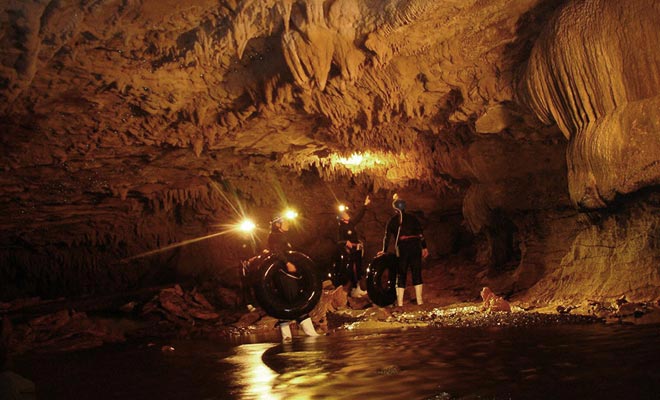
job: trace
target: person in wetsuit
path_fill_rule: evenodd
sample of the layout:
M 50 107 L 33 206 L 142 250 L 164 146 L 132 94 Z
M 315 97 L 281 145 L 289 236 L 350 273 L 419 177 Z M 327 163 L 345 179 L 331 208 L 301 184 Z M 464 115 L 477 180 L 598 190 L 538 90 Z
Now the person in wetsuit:
M 282 217 L 278 217 L 271 221 L 271 228 L 268 240 L 268 249 L 277 259 L 282 264 L 276 276 L 276 283 L 282 297 L 286 301 L 293 303 L 299 294 L 301 278 L 296 267 L 287 257 L 287 252 L 291 250 L 291 245 L 288 239 L 289 221 Z M 314 327 L 311 318 L 306 313 L 298 318 L 296 320 L 307 336 L 319 336 Z M 282 336 L 282 341 L 292 341 L 292 336 L 290 326 L 291 321 L 283 320 L 279 320 L 278 323 Z
M 386 253 L 391 239 L 395 238 L 395 250 L 398 257 L 396 288 L 397 305 L 402 307 L 406 284 L 406 279 L 408 266 L 411 270 L 412 279 L 415 290 L 417 305 L 423 304 L 422 296 L 423 288 L 421 271 L 422 263 L 422 259 L 428 257 L 428 251 L 426 242 L 423 235 L 423 231 L 420 223 L 416 216 L 410 213 L 406 212 L 406 203 L 395 194 L 392 206 L 396 210 L 396 214 L 392 216 L 387 225 L 382 250 L 379 254 Z
M 349 267 L 348 273 L 352 290 L 349 292 L 352 297 L 361 297 L 368 293 L 360 288 L 360 281 L 364 275 L 362 264 L 364 249 L 363 245 L 359 240 L 357 231 L 355 227 L 362 219 L 371 200 L 367 194 L 363 204 L 356 215 L 352 219 L 347 209 L 341 210 L 338 216 L 338 232 L 337 241 L 338 251 L 347 259 L 346 263 Z

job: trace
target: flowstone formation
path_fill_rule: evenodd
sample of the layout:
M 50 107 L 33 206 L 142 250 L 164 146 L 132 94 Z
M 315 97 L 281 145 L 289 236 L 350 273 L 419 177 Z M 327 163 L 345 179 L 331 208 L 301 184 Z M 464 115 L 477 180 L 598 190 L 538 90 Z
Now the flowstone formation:
M 640 1 L 630 5 L 616 4 L 606 1 L 590 0 L 570 3 L 556 15 L 533 49 L 524 79 L 524 98 L 540 119 L 546 123 L 556 123 L 569 142 L 567 157 L 569 190 L 573 203 L 584 208 L 598 208 L 614 201 L 617 195 L 623 195 L 660 183 L 660 123 L 658 117 L 660 101 L 660 53 L 654 44 L 660 40 L 660 5 L 655 2 Z
M 527 289 L 544 301 L 633 294 L 638 299 L 657 299 L 657 210 L 658 110 L 657 103 L 659 6 L 650 0 L 640 0 L 623 6 L 604 1 L 367 0 L 164 1 L 158 0 L 69 2 L 12 0 L 4 3 L 0 15 L 0 95 L 2 237 L 0 241 L 0 293 L 4 301 L 27 296 L 54 297 L 124 291 L 208 275 L 220 276 L 225 286 L 236 287 L 238 261 L 262 249 L 269 220 L 286 206 L 295 206 L 304 218 L 294 232 L 294 242 L 325 268 L 334 254 L 334 208 L 339 201 L 356 205 L 370 192 L 374 202 L 361 225 L 369 257 L 377 252 L 394 191 L 407 198 L 410 208 L 422 212 L 431 254 L 440 259 L 459 257 L 479 267 L 481 275 L 462 286 L 490 287 L 497 292 L 525 297 Z M 255 219 L 260 230 L 254 243 L 234 233 L 233 224 L 246 215 Z M 640 279 L 621 280 L 622 262 Z M 640 236 L 644 238 L 622 257 L 619 250 Z M 586 281 L 587 271 L 599 271 L 599 283 Z M 615 250 L 591 257 L 607 241 Z
M 535 44 L 524 75 L 521 97 L 544 123 L 556 123 L 568 141 L 566 157 L 568 170 L 568 188 L 573 205 L 586 209 L 604 209 L 600 212 L 583 214 L 578 219 L 582 225 L 568 241 L 569 247 L 552 271 L 534 288 L 532 296 L 540 300 L 557 299 L 576 301 L 586 298 L 600 299 L 627 296 L 636 300 L 657 299 L 660 295 L 660 278 L 658 274 L 658 211 L 657 186 L 660 181 L 660 127 L 659 123 L 660 75 L 660 52 L 651 44 L 660 40 L 660 4 L 642 1 L 624 7 L 611 2 L 596 0 L 570 2 L 555 15 Z

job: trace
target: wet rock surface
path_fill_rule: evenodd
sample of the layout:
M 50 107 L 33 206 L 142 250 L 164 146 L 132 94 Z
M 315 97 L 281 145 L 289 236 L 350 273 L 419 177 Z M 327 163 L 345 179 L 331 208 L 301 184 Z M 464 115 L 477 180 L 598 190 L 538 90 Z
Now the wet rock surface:
M 48 352 L 57 351 L 70 351 L 97 347 L 107 343 L 113 343 L 125 341 L 125 332 L 95 319 L 89 317 L 86 313 L 66 310 L 61 311 L 32 319 L 25 324 L 19 324 L 13 330 L 12 340 L 9 345 L 13 349 L 18 352 L 23 352 L 31 350 Z

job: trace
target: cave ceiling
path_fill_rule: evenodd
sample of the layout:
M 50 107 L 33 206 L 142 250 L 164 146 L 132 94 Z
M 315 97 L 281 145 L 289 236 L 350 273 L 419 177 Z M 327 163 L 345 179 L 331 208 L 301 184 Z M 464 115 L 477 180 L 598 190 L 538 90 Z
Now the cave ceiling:
M 248 174 L 249 158 L 260 165 L 297 171 L 313 166 L 330 179 L 338 172 L 330 156 L 369 151 L 389 158 L 393 165 L 372 172 L 369 179 L 385 187 L 420 181 L 440 190 L 453 186 L 463 173 L 451 170 L 450 152 L 479 136 L 499 135 L 508 140 L 538 141 L 547 139 L 536 125 L 530 128 L 513 104 L 515 75 L 548 13 L 558 6 L 558 2 L 508 1 L 197 1 L 128 0 L 122 1 L 8 1 L 4 7 L 0 78 L 4 131 L 3 168 L 10 171 L 60 166 L 78 171 L 105 191 L 145 190 L 166 178 L 167 185 L 184 186 L 197 176 Z
M 491 208 L 531 209 L 569 203 L 566 188 L 565 140 L 553 122 L 544 124 L 516 100 L 516 87 L 537 36 L 563 1 L 347 0 L 182 1 L 164 0 L 79 1 L 13 0 L 4 2 L 0 19 L 0 105 L 3 224 L 2 258 L 13 265 L 71 264 L 72 257 L 89 266 L 88 247 L 104 250 L 114 260 L 215 231 L 239 207 L 268 208 L 260 218 L 265 219 L 281 203 L 294 202 L 323 214 L 330 200 L 362 195 L 367 191 L 415 190 L 418 208 L 463 214 L 475 232 L 488 223 Z M 360 166 L 349 163 L 356 153 L 365 160 Z M 345 189 L 319 189 L 319 183 Z M 73 245 L 82 255 L 69 251 Z M 236 201 L 226 201 L 232 192 Z
M 419 209 L 458 215 L 473 234 L 481 232 L 500 210 L 511 214 L 566 208 L 598 209 L 610 206 L 618 197 L 660 184 L 659 98 L 660 88 L 660 2 L 649 0 L 618 2 L 603 0 L 189 0 L 5 0 L 0 12 L 0 109 L 2 237 L 0 244 L 0 263 L 13 266 L 0 272 L 13 279 L 25 270 L 48 282 L 46 265 L 82 265 L 75 279 L 100 265 L 184 240 L 216 232 L 229 213 L 245 207 L 263 211 L 259 218 L 267 220 L 280 203 L 295 202 L 310 209 L 319 220 L 328 218 L 328 204 L 336 200 L 360 201 L 366 192 L 374 193 L 383 216 L 392 191 L 413 193 Z

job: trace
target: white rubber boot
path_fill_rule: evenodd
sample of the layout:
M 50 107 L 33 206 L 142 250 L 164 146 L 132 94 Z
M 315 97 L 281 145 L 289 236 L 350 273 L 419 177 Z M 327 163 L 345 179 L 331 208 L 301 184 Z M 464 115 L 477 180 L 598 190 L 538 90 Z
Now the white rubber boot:
M 282 337 L 282 341 L 285 342 L 291 342 L 292 340 L 292 335 L 289 323 L 287 322 L 288 323 L 284 323 L 280 324 L 280 330 Z
M 416 295 L 416 300 L 418 305 L 422 305 L 423 304 L 422 295 L 423 289 L 423 285 L 421 284 L 414 286 Z
M 403 288 L 397 287 L 396 290 L 397 300 L 397 304 L 399 307 L 403 306 L 403 301 L 405 290 L 405 288 Z
M 308 336 L 320 336 L 316 331 L 313 325 L 311 318 L 309 318 L 309 317 L 299 323 L 300 327 L 303 329 L 304 333 Z
M 365 296 L 367 293 L 367 291 L 362 290 L 358 283 L 358 285 L 356 287 L 351 290 L 351 297 L 358 298 Z

